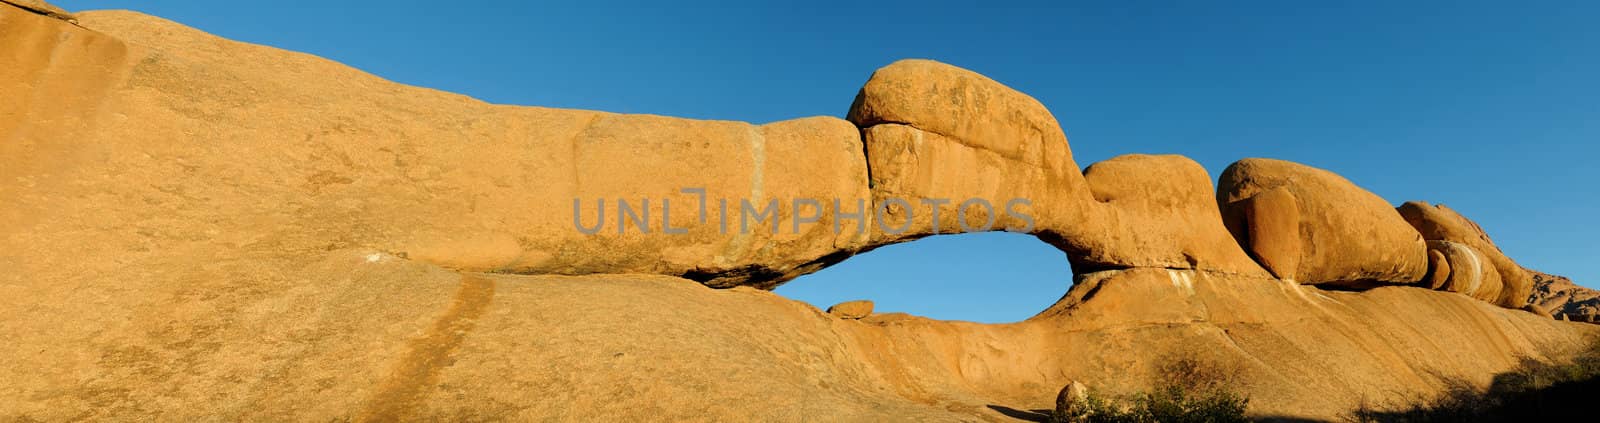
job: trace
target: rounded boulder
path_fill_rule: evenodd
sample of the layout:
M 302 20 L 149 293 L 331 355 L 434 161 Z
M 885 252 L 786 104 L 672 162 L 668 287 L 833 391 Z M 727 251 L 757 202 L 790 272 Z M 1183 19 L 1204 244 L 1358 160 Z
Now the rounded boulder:
M 1287 161 L 1268 159 L 1245 159 L 1230 165 L 1220 176 L 1217 198 L 1227 227 L 1245 249 L 1281 278 L 1305 284 L 1323 284 L 1357 287 L 1379 284 L 1406 284 L 1422 280 L 1428 269 L 1428 253 L 1422 236 L 1382 198 L 1329 171 Z

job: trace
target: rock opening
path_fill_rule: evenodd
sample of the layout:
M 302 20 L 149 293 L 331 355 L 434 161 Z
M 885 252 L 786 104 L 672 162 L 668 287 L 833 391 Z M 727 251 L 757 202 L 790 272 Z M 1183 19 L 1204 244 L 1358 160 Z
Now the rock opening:
M 880 248 L 851 258 L 815 273 L 797 278 L 777 288 L 775 293 L 807 302 L 821 309 L 852 300 L 868 300 L 874 302 L 876 314 L 901 313 L 942 320 L 961 320 L 985 323 L 1008 323 L 1028 319 L 1056 302 L 1072 285 L 1072 269 L 1062 252 L 1030 235 L 1002 232 L 986 232 L 933 236 Z

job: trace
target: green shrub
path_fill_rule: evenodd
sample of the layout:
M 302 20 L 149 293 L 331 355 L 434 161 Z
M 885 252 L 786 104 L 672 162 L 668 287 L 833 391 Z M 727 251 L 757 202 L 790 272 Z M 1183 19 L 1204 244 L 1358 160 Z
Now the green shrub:
M 1049 421 L 1057 423 L 1075 422 L 1110 423 L 1216 423 L 1249 421 L 1245 416 L 1248 403 L 1247 397 L 1232 390 L 1233 372 L 1221 366 L 1201 361 L 1190 355 L 1163 360 L 1157 370 L 1158 379 L 1155 384 L 1158 388 L 1148 392 L 1122 397 L 1108 396 L 1091 390 L 1086 400 L 1085 410 L 1078 416 L 1065 415 L 1063 410 L 1056 410 Z
M 1245 417 L 1248 401 L 1245 396 L 1225 390 L 1219 390 L 1201 393 L 1192 393 L 1176 387 L 1169 387 L 1139 394 L 1124 398 L 1109 397 L 1092 392 L 1087 400 L 1086 414 L 1079 416 L 1064 416 L 1059 411 L 1051 416 L 1051 422 L 1058 423 L 1076 422 L 1105 423 L 1205 423 L 1244 422 L 1249 420 Z

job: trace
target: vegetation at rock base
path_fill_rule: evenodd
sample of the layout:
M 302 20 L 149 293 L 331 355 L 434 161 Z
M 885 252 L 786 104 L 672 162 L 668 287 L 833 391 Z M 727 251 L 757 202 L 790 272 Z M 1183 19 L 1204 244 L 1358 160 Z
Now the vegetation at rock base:
M 1199 423 L 1241 422 L 1248 421 L 1245 414 L 1249 402 L 1248 397 L 1233 390 L 1235 373 L 1229 368 L 1188 356 L 1165 359 L 1157 370 L 1157 389 L 1128 396 L 1111 396 L 1091 391 L 1079 404 L 1058 407 L 1048 420 L 1053 423 L 1081 422 L 1100 423 L 1190 422 Z
M 1249 399 L 1243 395 L 1224 390 L 1207 392 L 1191 392 L 1171 386 L 1123 399 L 1111 398 L 1092 393 L 1088 398 L 1086 412 L 1078 416 L 1071 416 L 1058 413 L 1052 414 L 1050 421 L 1054 423 L 1077 422 L 1108 423 L 1181 422 L 1244 422 L 1249 420 L 1244 415 Z
M 1570 359 L 1554 363 L 1525 358 L 1516 369 L 1495 376 L 1488 389 L 1481 389 L 1464 380 L 1446 379 L 1447 389 L 1442 393 L 1395 406 L 1381 407 L 1365 404 L 1347 416 L 1347 420 L 1359 422 L 1460 422 L 1587 421 L 1593 416 L 1593 401 L 1600 392 L 1600 338 L 1592 338 L 1588 345 Z
M 1543 361 L 1525 357 L 1515 369 L 1496 375 L 1486 389 L 1460 378 L 1445 378 L 1446 390 L 1437 394 L 1395 404 L 1365 404 L 1343 417 L 1352 422 L 1393 422 L 1416 423 L 1445 422 L 1586 421 L 1593 413 L 1592 402 L 1600 393 L 1600 337 L 1595 337 L 1565 360 Z M 1250 399 L 1237 391 L 1235 372 L 1225 366 L 1187 356 L 1168 358 L 1159 365 L 1153 390 L 1130 395 L 1112 395 L 1091 390 L 1085 395 L 1060 404 L 1048 417 L 1051 423 L 1080 422 L 1138 423 L 1149 422 L 1241 422 L 1250 420 L 1245 415 Z

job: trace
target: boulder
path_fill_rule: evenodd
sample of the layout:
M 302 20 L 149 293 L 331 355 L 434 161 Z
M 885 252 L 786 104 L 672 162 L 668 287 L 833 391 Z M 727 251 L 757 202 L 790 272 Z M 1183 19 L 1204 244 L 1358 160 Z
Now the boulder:
M 1405 284 L 1420 281 L 1428 269 L 1428 255 L 1422 237 L 1380 197 L 1329 171 L 1287 161 L 1267 159 L 1245 159 L 1230 165 L 1219 178 L 1217 199 L 1228 228 L 1243 247 L 1280 276 L 1304 284 L 1326 284 L 1355 287 L 1377 284 Z M 1268 192 L 1268 196 L 1258 201 L 1246 201 Z
M 992 151 L 974 148 L 943 135 L 900 124 L 880 124 L 862 129 L 871 181 L 874 225 L 871 244 L 886 244 L 920 238 L 928 235 L 1001 230 L 1020 232 L 1036 232 L 1051 227 L 1039 215 L 1053 210 L 1052 199 L 1058 196 L 1049 189 L 1056 185 L 1040 168 L 1007 159 Z
M 847 114 L 847 119 L 863 128 L 884 124 L 898 124 L 941 135 L 969 147 L 990 152 L 1011 161 L 1052 172 L 1057 176 L 1076 173 L 1077 168 L 1073 161 L 1064 132 L 1048 109 L 1031 97 L 975 72 L 935 61 L 910 59 L 898 61 L 875 71 L 858 93 Z
M 1285 187 L 1280 186 L 1239 201 L 1234 206 L 1242 232 L 1241 244 L 1249 246 L 1252 256 L 1276 277 L 1286 280 L 1298 280 L 1297 272 L 1302 254 L 1299 211 L 1296 199 Z
M 1067 140 L 1053 116 L 1037 100 L 974 72 L 933 61 L 904 59 L 876 71 L 860 91 L 847 116 L 862 129 L 874 202 L 879 206 L 870 245 L 880 245 L 942 233 L 1001 230 L 1032 233 L 1064 251 L 1076 271 L 1137 267 L 1193 268 L 1243 274 L 1266 274 L 1236 244 L 1220 223 L 1209 175 L 1194 161 L 1177 156 L 1128 155 L 1092 165 L 1087 176 L 1076 168 Z
M 1482 252 L 1465 244 L 1446 241 L 1428 241 L 1429 250 L 1440 253 L 1448 264 L 1448 275 L 1441 290 L 1461 293 L 1491 303 L 1497 303 L 1504 288 L 1501 278 L 1494 264 Z
M 1448 260 L 1441 251 L 1434 249 L 1429 249 L 1429 271 L 1426 281 L 1429 289 L 1440 290 L 1448 283 L 1448 279 L 1452 270 Z
M 1088 247 L 1077 259 L 1080 264 L 1075 270 L 1087 270 L 1083 263 L 1119 267 L 1160 267 L 1178 269 L 1193 269 L 1262 276 L 1267 274 L 1236 242 L 1222 222 L 1210 176 L 1200 164 L 1188 158 L 1174 155 L 1135 155 L 1119 156 L 1090 166 L 1084 173 L 1094 199 L 1084 230 L 1085 237 L 1077 242 Z
M 993 230 L 1061 234 L 1058 238 L 1077 239 L 1083 211 L 1088 205 L 1088 193 L 1063 131 L 1048 110 L 1033 98 L 972 71 L 929 60 L 900 60 L 875 71 L 861 88 L 846 117 L 860 128 L 871 176 L 873 201 L 883 207 L 873 244 L 883 244 L 935 234 L 963 232 L 993 220 Z M 989 203 L 989 209 L 978 203 L 962 204 L 975 199 Z
M 827 309 L 827 313 L 842 319 L 861 319 L 871 315 L 874 308 L 874 302 L 867 300 L 854 300 L 835 304 Z
M 1072 381 L 1060 390 L 1056 398 L 1055 405 L 1050 421 L 1058 423 L 1072 423 L 1088 421 L 1089 415 L 1091 410 L 1088 397 L 1089 393 L 1086 385 L 1077 381 Z
M 1428 241 L 1447 241 L 1468 246 L 1480 253 L 1495 270 L 1504 285 L 1500 296 L 1489 301 L 1508 308 L 1520 308 L 1527 303 L 1535 281 L 1530 273 L 1503 253 L 1492 241 L 1484 230 L 1477 224 L 1445 205 L 1431 205 L 1425 202 L 1411 201 L 1401 205 L 1396 211 Z M 1458 263 L 1452 262 L 1452 267 Z

